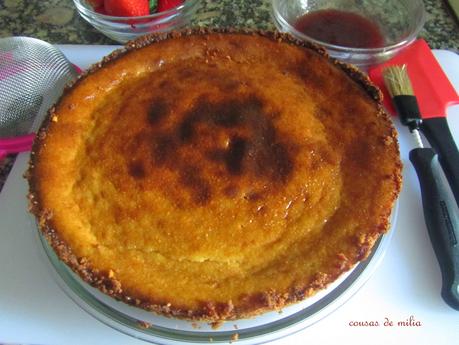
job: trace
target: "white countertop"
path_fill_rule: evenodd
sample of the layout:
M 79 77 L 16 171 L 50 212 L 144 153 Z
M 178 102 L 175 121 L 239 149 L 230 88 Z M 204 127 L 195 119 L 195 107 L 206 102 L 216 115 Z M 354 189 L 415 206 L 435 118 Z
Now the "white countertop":
M 383 261 L 369 281 L 345 304 L 336 311 L 315 324 L 293 335 L 277 340 L 272 344 L 304 344 L 309 343 L 332 344 L 340 343 L 365 344 L 459 344 L 459 312 L 448 307 L 440 298 L 441 275 L 424 224 L 418 181 L 413 168 L 408 159 L 408 152 L 413 146 L 407 129 L 401 127 L 396 119 L 400 135 L 401 154 L 404 165 L 404 185 L 399 201 L 398 217 L 391 242 Z M 118 332 L 98 321 L 81 309 L 64 294 L 52 277 L 49 265 L 42 253 L 35 226 L 26 209 L 27 182 L 22 178 L 29 154 L 20 154 L 0 196 L 0 343 L 29 344 L 96 344 L 125 345 L 146 343 Z M 72 62 L 84 68 L 112 50 L 115 46 L 59 46 Z M 436 55 L 455 87 L 459 91 L 459 56 L 446 51 L 435 51 Z M 448 109 L 449 123 L 455 139 L 459 138 L 459 105 Z M 353 323 L 378 321 L 379 326 L 352 326 Z M 397 321 L 406 321 L 412 316 L 412 326 L 399 326 Z M 393 321 L 393 326 L 383 325 L 388 320 Z M 418 321 L 421 325 L 415 326 Z

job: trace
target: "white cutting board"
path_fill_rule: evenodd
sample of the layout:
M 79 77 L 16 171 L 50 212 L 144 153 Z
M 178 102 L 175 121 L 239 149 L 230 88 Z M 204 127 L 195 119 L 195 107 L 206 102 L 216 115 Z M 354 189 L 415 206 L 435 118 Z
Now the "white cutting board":
M 401 154 L 404 164 L 404 186 L 400 197 L 398 217 L 394 235 L 384 259 L 375 273 L 365 286 L 342 307 L 321 321 L 298 333 L 274 342 L 272 344 L 304 344 L 309 343 L 332 344 L 407 344 L 426 345 L 459 344 L 459 313 L 445 305 L 439 296 L 441 277 L 434 254 L 429 241 L 423 218 L 418 183 L 414 170 L 407 158 L 412 142 L 407 130 L 397 123 L 400 135 Z M 35 225 L 30 219 L 26 210 L 27 185 L 22 177 L 28 158 L 28 154 L 20 154 L 0 195 L 0 343 L 43 344 L 84 344 L 113 345 L 146 344 L 141 341 L 122 334 L 101 323 L 75 305 L 61 290 L 52 278 L 48 264 L 40 251 Z M 74 46 L 59 46 L 72 62 L 84 69 L 111 51 L 115 46 Z M 455 86 L 459 91 L 459 55 L 445 51 L 434 51 L 437 57 Z M 459 106 L 449 109 L 449 121 L 454 138 L 459 138 Z M 397 326 L 397 321 L 404 321 L 412 315 L 422 326 Z M 352 322 L 378 321 L 379 327 L 350 326 Z M 395 322 L 393 327 L 383 326 L 386 319 Z

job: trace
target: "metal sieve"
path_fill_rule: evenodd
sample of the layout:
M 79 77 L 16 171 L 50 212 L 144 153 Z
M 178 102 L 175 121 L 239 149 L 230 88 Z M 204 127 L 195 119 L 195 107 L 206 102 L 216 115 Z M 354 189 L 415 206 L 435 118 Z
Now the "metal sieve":
M 74 67 L 59 50 L 50 44 L 37 39 L 25 37 L 0 38 L 0 159 L 9 153 L 21 152 L 30 149 L 34 135 L 28 133 L 32 130 L 36 130 L 39 124 L 32 126 L 37 114 L 48 109 L 57 99 L 66 84 L 78 75 Z

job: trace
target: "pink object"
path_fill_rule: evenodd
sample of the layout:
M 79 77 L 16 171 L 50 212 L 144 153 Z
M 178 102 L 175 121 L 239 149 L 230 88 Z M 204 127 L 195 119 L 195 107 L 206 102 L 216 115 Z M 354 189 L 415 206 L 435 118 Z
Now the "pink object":
M 27 70 L 27 66 L 24 65 L 22 66 L 15 65 L 13 62 L 14 61 L 14 57 L 12 52 L 0 52 L 0 61 L 2 61 L 4 65 L 6 63 L 11 65 L 7 67 L 9 68 L 2 68 L 0 71 L 0 81 L 16 74 L 19 73 L 23 72 Z
M 79 74 L 83 73 L 83 70 L 78 66 L 72 63 L 72 65 L 74 68 L 77 74 Z
M 2 159 L 8 154 L 12 153 L 16 153 L 28 151 L 31 149 L 35 136 L 34 132 L 30 134 L 25 135 L 18 137 L 6 138 L 0 139 L 0 159 Z

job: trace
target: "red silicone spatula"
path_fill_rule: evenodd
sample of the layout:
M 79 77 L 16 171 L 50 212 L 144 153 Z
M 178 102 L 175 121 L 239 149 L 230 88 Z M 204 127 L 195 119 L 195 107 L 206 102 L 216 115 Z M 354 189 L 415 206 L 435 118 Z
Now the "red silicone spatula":
M 418 101 L 422 119 L 421 130 L 439 156 L 439 160 L 450 185 L 456 201 L 459 206 L 459 153 L 446 121 L 446 110 L 450 105 L 459 104 L 459 96 L 444 73 L 426 42 L 420 38 L 396 56 L 382 65 L 375 66 L 369 70 L 369 78 L 383 90 L 385 106 L 390 111 L 394 112 L 390 97 L 384 85 L 382 71 L 385 67 L 393 65 L 407 65 L 408 74 Z

